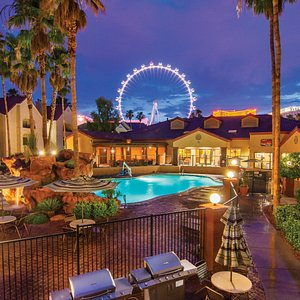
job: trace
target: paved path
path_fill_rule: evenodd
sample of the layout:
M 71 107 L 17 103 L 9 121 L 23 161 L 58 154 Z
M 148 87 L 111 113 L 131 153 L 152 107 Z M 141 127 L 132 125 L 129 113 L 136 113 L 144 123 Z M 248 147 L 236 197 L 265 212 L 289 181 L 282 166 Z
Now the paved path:
M 265 291 L 266 299 L 275 300 L 295 300 L 300 299 L 300 261 L 294 256 L 293 251 L 287 243 L 268 221 L 262 212 L 262 208 L 266 203 L 264 197 L 240 197 L 240 210 L 245 221 L 244 228 L 247 242 L 252 254 L 254 262 Z

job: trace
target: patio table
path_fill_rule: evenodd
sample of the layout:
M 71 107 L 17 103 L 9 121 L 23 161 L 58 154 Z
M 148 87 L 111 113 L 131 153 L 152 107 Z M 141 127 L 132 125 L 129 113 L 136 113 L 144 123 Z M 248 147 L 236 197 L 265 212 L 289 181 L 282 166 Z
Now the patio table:
M 0 216 L 0 225 L 4 225 L 8 223 L 14 222 L 16 219 L 16 217 L 14 216 Z
M 230 271 L 221 271 L 223 272 L 218 272 L 212 275 L 211 280 L 212 284 L 219 289 L 223 291 L 227 292 L 231 294 L 243 294 L 248 292 L 252 287 L 252 282 L 245 276 L 241 274 L 234 272 L 232 272 L 232 281 L 230 281 Z
M 74 220 L 71 222 L 70 222 L 69 226 L 76 229 L 78 224 L 79 227 L 80 226 L 92 225 L 96 223 L 94 220 L 90 219 L 77 219 L 79 220 Z

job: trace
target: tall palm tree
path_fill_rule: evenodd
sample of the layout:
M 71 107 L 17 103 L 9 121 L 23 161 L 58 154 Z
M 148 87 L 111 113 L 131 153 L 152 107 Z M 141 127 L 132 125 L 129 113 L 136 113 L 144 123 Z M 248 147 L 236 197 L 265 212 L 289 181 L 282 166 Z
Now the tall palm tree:
M 68 104 L 65 97 L 70 93 L 69 78 L 64 79 L 66 80 L 65 85 L 62 89 L 58 91 L 58 94 L 61 99 L 62 112 L 63 128 L 63 146 L 65 150 L 66 142 L 66 127 L 65 114 L 65 110 L 68 105 Z M 57 102 L 59 102 L 58 100 Z
M 14 13 L 9 19 L 8 22 L 9 27 L 27 28 L 28 24 L 31 32 L 30 39 L 30 47 L 33 57 L 36 57 L 39 65 L 39 73 L 41 85 L 42 121 L 43 119 L 42 127 L 42 131 L 44 146 L 45 147 L 47 143 L 47 115 L 46 92 L 46 61 L 45 63 L 46 52 L 51 49 L 51 44 L 61 45 L 64 41 L 64 37 L 60 31 L 53 26 L 53 19 L 44 10 L 40 9 L 41 1 L 39 0 L 29 0 L 25 1 L 19 0 L 14 0 L 12 6 Z
M 5 88 L 5 78 L 9 78 L 10 74 L 9 55 L 8 51 L 6 49 L 6 42 L 4 37 L 2 33 L 0 33 L 0 72 L 1 80 L 3 95 L 5 110 L 6 128 L 8 147 L 8 156 L 12 155 L 11 154 L 11 144 L 10 135 L 9 118 L 8 111 L 7 96 Z
M 84 1 L 87 7 L 91 8 L 97 16 L 100 12 L 105 12 L 105 8 L 103 4 L 100 0 L 88 0 L 82 1 L 78 0 L 60 0 L 56 1 L 52 0 L 43 0 L 41 4 L 44 11 L 52 13 L 54 16 L 54 23 L 62 32 L 66 33 L 68 41 L 68 49 L 70 60 L 70 78 L 71 86 L 72 108 L 72 125 L 73 137 L 74 159 L 74 170 L 75 176 L 79 176 L 79 159 L 78 138 L 77 115 L 77 107 L 76 84 L 76 61 L 77 39 L 77 35 L 78 31 L 86 26 L 86 13 L 82 8 L 82 4 Z
M 284 3 L 294 3 L 296 0 L 245 0 L 246 5 L 250 8 L 252 8 L 255 14 L 264 14 L 269 21 L 269 35 L 270 51 L 272 71 L 272 124 L 273 146 L 273 166 L 272 170 L 273 188 L 273 205 L 275 209 L 279 205 L 280 197 L 280 131 L 280 80 L 281 58 L 281 44 L 280 40 L 279 17 L 283 10 Z M 238 10 L 240 10 L 242 6 L 242 0 L 238 0 Z
M 127 117 L 130 121 L 130 126 L 132 130 L 132 124 L 131 123 L 133 116 L 134 118 L 134 114 L 133 110 L 128 110 L 126 113 L 126 119 Z
M 50 76 L 49 80 L 53 90 L 52 94 L 51 113 L 50 121 L 49 130 L 46 147 L 46 150 L 49 151 L 51 136 L 56 107 L 56 101 L 58 93 L 61 90 L 65 87 L 66 82 L 65 78 L 68 73 L 68 54 L 67 50 L 62 47 L 58 47 L 53 49 L 51 55 L 48 56 L 48 67 L 50 71 Z
M 33 104 L 32 95 L 37 86 L 38 77 L 38 73 L 36 69 L 35 64 L 30 51 L 28 48 L 21 48 L 20 51 L 21 57 L 15 62 L 12 65 L 10 78 L 13 83 L 17 85 L 21 92 L 26 94 L 27 102 L 29 113 L 30 133 L 31 137 L 35 137 L 35 124 L 33 116 Z
M 142 112 L 138 112 L 136 116 L 136 119 L 138 119 L 140 123 L 140 127 L 141 127 L 141 123 L 142 121 L 145 117 L 144 113 Z

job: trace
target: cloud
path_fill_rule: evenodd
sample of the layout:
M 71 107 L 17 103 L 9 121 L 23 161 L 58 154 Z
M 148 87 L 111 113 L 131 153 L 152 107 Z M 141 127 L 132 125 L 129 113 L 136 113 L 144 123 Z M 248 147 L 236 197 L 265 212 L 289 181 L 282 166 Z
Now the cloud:
M 292 94 L 289 94 L 281 95 L 281 99 L 283 100 L 292 101 L 290 100 L 295 101 L 299 101 L 300 99 L 300 92 L 296 92 Z
M 300 82 L 295 85 L 298 86 L 299 86 L 300 88 Z

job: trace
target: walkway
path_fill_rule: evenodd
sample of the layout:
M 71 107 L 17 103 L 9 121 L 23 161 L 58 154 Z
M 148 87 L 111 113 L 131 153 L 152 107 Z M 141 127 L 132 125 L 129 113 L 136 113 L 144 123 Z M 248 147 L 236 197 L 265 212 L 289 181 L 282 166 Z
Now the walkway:
M 262 207 L 266 204 L 266 200 L 262 197 L 241 197 L 239 202 L 241 212 L 245 222 L 244 228 L 247 242 L 252 254 L 255 265 L 264 288 L 267 300 L 293 300 L 300 299 L 300 261 L 294 256 L 293 251 L 287 243 L 268 221 L 262 211 Z

